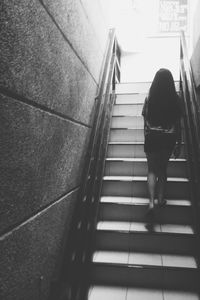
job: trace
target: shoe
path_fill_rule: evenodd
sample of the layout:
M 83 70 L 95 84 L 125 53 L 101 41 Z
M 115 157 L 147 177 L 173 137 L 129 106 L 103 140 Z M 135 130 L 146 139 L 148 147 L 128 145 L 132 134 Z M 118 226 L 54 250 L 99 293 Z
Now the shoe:
M 148 223 L 147 224 L 146 222 L 145 227 L 148 231 L 153 232 L 154 230 L 154 224 L 150 222 Z
M 167 201 L 165 200 L 160 201 L 162 202 L 158 202 L 158 207 L 164 207 L 166 205 Z
M 150 222 L 151 224 L 154 218 L 154 208 L 149 208 L 146 214 L 146 219 L 148 223 Z

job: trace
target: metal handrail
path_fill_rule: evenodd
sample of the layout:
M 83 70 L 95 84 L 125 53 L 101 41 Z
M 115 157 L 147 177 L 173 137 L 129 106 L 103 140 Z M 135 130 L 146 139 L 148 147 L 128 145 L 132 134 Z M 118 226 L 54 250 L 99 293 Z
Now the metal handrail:
M 185 122 L 186 136 L 188 150 L 188 154 L 190 177 L 192 202 L 194 209 L 194 218 L 197 233 L 200 234 L 199 208 L 200 206 L 200 104 L 197 97 L 194 80 L 193 76 L 192 71 L 188 57 L 185 37 L 183 32 L 181 32 L 180 55 L 180 69 L 181 81 L 180 79 L 182 97 L 184 101 Z
M 119 62 L 120 49 L 117 42 L 114 29 L 111 29 L 109 33 L 109 39 L 103 66 L 102 71 L 98 94 L 96 98 L 96 104 L 89 144 L 86 156 L 85 163 L 79 195 L 72 222 L 65 252 L 65 260 L 62 272 L 59 279 L 59 288 L 64 289 L 67 300 L 80 300 L 84 299 L 87 285 L 87 277 L 84 273 L 89 272 L 92 250 L 92 239 L 94 235 L 97 220 L 99 200 L 100 196 L 105 157 L 108 136 L 111 117 L 111 113 L 114 100 L 113 91 L 115 87 L 115 82 L 121 80 L 114 77 L 119 76 L 119 71 L 117 75 L 115 69 Z

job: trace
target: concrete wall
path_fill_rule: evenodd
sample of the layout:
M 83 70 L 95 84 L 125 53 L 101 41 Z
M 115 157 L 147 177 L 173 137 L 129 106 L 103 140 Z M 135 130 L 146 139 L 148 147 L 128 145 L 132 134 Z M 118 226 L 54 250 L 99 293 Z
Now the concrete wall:
M 195 14 L 193 20 L 193 42 L 191 62 L 193 72 L 195 81 L 196 87 L 199 87 L 200 85 L 200 17 L 199 19 L 200 11 L 200 3 L 198 0 L 197 3 L 195 10 Z
M 62 245 L 67 236 L 80 184 L 80 176 L 84 161 L 85 152 L 90 133 L 95 98 L 98 88 L 99 78 L 108 35 L 108 31 L 98 0 L 21 0 L 1 0 L 0 5 L 0 160 L 0 252 L 0 299 L 7 300 L 43 300 L 48 299 L 49 287 L 56 273 L 57 263 L 62 251 Z

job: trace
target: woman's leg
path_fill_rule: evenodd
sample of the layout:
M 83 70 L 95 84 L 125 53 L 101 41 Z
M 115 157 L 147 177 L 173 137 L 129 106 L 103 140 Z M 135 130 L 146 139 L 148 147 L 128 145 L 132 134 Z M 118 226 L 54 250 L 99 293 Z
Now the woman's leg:
M 147 182 L 148 186 L 148 190 L 150 199 L 149 208 L 150 209 L 154 208 L 155 193 L 156 189 L 157 177 L 154 172 L 148 172 Z
M 160 164 L 158 172 L 157 192 L 158 202 L 160 204 L 165 204 L 165 198 L 164 200 L 166 184 L 167 180 L 167 167 L 170 156 L 170 153 L 164 151 L 160 156 Z
M 156 158 L 154 153 L 148 153 L 147 156 L 148 169 L 147 182 L 148 189 L 150 201 L 149 205 L 149 209 L 150 209 L 154 208 L 154 204 L 156 191 L 157 178 L 156 169 Z

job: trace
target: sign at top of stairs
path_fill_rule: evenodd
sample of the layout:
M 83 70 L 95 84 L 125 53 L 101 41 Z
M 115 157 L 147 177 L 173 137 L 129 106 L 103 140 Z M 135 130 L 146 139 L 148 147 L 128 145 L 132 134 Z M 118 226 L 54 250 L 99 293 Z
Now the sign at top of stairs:
M 155 223 L 152 231 L 148 231 L 145 225 L 145 216 L 148 207 L 147 176 L 147 163 L 143 147 L 144 143 L 143 122 L 141 111 L 150 83 L 117 84 L 116 90 L 117 96 L 113 111 L 105 169 L 99 213 L 99 219 L 96 230 L 93 260 L 91 264 L 91 285 L 88 292 L 88 300 L 112 300 L 150 299 L 175 300 L 182 299 L 195 300 L 199 299 L 198 289 L 199 275 L 196 257 L 197 244 L 193 226 L 193 218 L 190 197 L 190 191 L 184 142 L 179 159 L 170 159 L 167 172 L 168 176 L 166 195 L 167 202 L 166 207 L 155 209 Z

